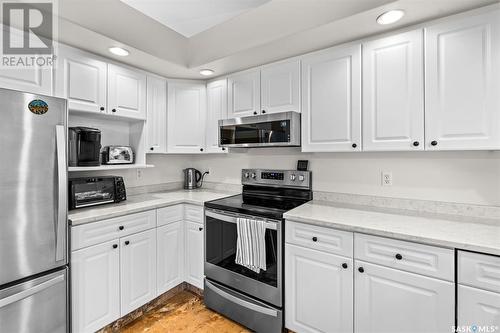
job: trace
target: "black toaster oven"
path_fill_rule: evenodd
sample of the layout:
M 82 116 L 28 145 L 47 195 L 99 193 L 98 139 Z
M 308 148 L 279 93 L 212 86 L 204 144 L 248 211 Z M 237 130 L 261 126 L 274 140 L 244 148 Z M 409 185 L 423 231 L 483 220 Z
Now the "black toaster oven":
M 125 185 L 122 177 L 114 176 L 103 176 L 101 177 L 91 177 L 75 178 L 69 179 L 69 202 L 68 209 L 73 209 L 86 207 L 110 203 L 120 202 L 126 200 L 126 194 Z

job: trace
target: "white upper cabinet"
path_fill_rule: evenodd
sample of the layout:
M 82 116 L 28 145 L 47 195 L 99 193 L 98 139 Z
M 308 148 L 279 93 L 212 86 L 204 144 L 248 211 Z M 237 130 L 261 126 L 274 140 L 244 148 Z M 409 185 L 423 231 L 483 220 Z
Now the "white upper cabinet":
M 302 61 L 302 151 L 311 152 L 356 151 L 361 150 L 361 46 L 357 44 L 335 47 L 305 56 Z
M 59 49 L 58 66 L 56 73 L 56 95 L 68 99 L 68 110 L 92 112 L 106 112 L 106 93 L 107 71 L 107 65 L 104 61 L 97 60 L 95 56 L 76 49 L 61 46 Z
M 399 332 L 425 333 L 432 332 L 448 332 L 454 323 L 455 317 L 455 284 L 453 283 L 371 264 L 356 260 L 355 280 L 355 296 L 354 300 L 355 308 L 355 333 L 384 332 L 394 333 Z
M 227 118 L 227 78 L 214 81 L 207 83 L 207 109 L 206 132 L 206 152 L 211 153 L 227 152 L 227 148 L 219 147 L 219 132 L 218 121 Z
M 53 83 L 52 70 L 48 68 L 32 67 L 34 68 L 0 68 L 0 87 L 3 88 L 18 90 L 35 94 L 52 95 L 53 93 Z
M 146 90 L 147 80 L 145 74 L 141 72 L 111 64 L 108 64 L 108 108 L 112 114 L 130 118 L 146 119 Z
M 423 53 L 423 31 L 419 29 L 363 43 L 363 150 L 374 151 L 403 150 L 424 150 L 424 91 L 423 72 L 424 68 Z
M 206 87 L 204 83 L 180 81 L 168 81 L 168 88 L 167 147 L 168 153 L 199 153 L 204 151 L 205 140 L 206 102 Z
M 149 75 L 147 78 L 147 135 L 146 153 L 166 153 L 167 134 L 166 132 L 167 122 L 167 83 L 166 79 Z
M 0 68 L 0 88 L 12 89 L 36 94 L 51 95 L 54 93 L 53 88 L 53 69 L 49 67 L 43 68 L 35 66 L 31 67 L 15 67 L 11 68 L 5 67 Z M 11 35 L 12 40 L 17 39 L 22 39 L 24 34 L 23 31 L 5 26 L 0 23 L 0 33 L 4 33 L 4 30 Z M 28 55 L 32 57 L 36 55 Z
M 293 60 L 267 65 L 262 67 L 261 76 L 261 114 L 270 113 L 290 111 L 300 112 L 300 60 Z
M 500 29 L 499 10 L 483 14 L 451 19 L 425 29 L 425 52 L 426 64 L 425 68 L 426 118 L 426 149 L 435 150 L 461 150 L 500 149 Z
M 156 228 L 143 232 L 120 238 L 121 248 L 120 268 L 121 274 L 121 317 L 156 297 Z
M 260 68 L 257 68 L 232 75 L 228 77 L 228 118 L 232 118 L 250 116 L 260 114 L 261 111 L 260 106 Z

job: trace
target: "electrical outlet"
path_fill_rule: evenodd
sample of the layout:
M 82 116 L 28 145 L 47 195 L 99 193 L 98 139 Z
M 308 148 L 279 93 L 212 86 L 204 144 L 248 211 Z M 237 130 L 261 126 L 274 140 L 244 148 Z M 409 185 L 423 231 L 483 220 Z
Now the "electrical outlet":
M 381 176 L 381 185 L 384 186 L 392 186 L 393 184 L 392 172 L 384 171 L 382 171 Z
M 143 175 L 143 170 L 141 169 L 136 169 L 136 178 L 137 180 L 141 180 Z

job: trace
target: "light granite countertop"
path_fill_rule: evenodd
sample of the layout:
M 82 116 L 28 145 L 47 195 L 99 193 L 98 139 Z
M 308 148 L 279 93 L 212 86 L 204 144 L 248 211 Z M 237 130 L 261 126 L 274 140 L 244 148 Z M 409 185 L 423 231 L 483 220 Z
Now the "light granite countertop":
M 210 190 L 199 189 L 197 190 L 180 190 L 164 192 L 150 193 L 128 196 L 126 201 L 119 203 L 78 209 L 69 212 L 68 218 L 71 220 L 71 225 L 74 226 L 130 214 L 182 203 L 198 205 L 202 206 L 204 202 L 213 200 L 237 194 L 237 192 L 225 192 Z
M 324 201 L 311 201 L 284 214 L 285 219 L 293 221 L 339 229 L 348 231 L 357 232 L 440 246 L 474 251 L 500 255 L 500 220 L 464 218 L 459 216 L 435 215 L 424 214 L 420 216 L 414 212 L 404 213 L 400 211 L 376 209 L 368 206 L 350 206 Z

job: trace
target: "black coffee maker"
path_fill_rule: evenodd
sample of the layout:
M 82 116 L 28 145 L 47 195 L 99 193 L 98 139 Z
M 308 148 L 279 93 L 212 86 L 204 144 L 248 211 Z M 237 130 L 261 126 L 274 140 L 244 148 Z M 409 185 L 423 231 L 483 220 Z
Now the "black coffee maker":
M 101 135 L 101 131 L 99 129 L 86 127 L 69 127 L 68 130 L 69 152 L 69 166 L 100 166 Z

